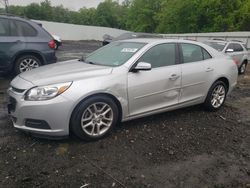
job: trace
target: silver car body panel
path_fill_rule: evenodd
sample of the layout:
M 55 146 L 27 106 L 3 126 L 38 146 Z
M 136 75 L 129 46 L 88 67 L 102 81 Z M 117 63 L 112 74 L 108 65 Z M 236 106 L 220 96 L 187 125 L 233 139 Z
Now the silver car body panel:
M 15 78 L 11 83 L 9 91 L 9 95 L 17 100 L 16 110 L 10 114 L 17 119 L 13 126 L 26 131 L 51 136 L 64 136 L 69 134 L 69 128 L 71 115 L 77 105 L 82 101 L 91 96 L 98 94 L 105 94 L 113 97 L 119 102 L 122 109 L 122 121 L 125 121 L 157 113 L 193 105 L 203 103 L 210 87 L 216 80 L 223 77 L 227 79 L 229 83 L 229 94 L 237 82 L 237 68 L 230 57 L 225 56 L 207 45 L 191 41 L 181 40 L 147 39 L 133 39 L 127 41 L 148 43 L 144 47 L 137 52 L 124 64 L 118 67 L 113 67 L 94 65 L 84 63 L 77 60 L 73 60 L 45 66 L 23 73 Z M 187 43 L 196 44 L 203 47 L 211 54 L 212 58 L 201 62 L 195 62 L 184 64 L 179 64 L 157 68 L 154 68 L 149 71 L 141 71 L 134 73 L 129 71 L 136 61 L 149 49 L 157 44 L 172 43 Z M 31 87 L 42 86 L 65 82 L 72 82 L 72 85 L 62 94 L 50 100 L 42 101 L 28 101 L 24 100 L 24 95 Z M 27 118 L 43 120 L 47 121 L 51 128 L 50 130 L 36 129 L 24 126 Z M 21 93 L 14 91 L 11 87 L 26 90 Z

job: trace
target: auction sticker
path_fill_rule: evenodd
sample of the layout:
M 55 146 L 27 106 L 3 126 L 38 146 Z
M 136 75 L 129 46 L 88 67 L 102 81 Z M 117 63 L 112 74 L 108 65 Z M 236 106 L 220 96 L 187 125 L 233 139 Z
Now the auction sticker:
M 121 52 L 134 53 L 139 49 L 135 48 L 123 48 L 121 51 Z

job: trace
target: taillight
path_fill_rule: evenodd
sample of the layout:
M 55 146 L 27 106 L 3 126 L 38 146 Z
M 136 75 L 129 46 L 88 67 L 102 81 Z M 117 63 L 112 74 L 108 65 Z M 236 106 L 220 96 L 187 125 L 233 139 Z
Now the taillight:
M 48 42 L 48 46 L 52 49 L 55 49 L 55 41 L 53 39 Z

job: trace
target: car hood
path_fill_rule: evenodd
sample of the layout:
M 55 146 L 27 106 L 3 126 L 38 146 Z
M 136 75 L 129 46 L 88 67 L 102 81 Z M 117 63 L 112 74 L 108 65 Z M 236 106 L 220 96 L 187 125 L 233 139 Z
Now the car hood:
M 50 84 L 60 83 L 73 81 L 81 79 L 87 79 L 92 77 L 96 77 L 106 75 L 111 73 L 113 68 L 111 67 L 95 65 L 85 63 L 78 60 L 73 60 L 69 61 L 66 61 L 49 65 L 43 66 L 33 70 L 25 72 L 18 76 L 25 80 L 32 83 L 36 86 L 38 86 Z

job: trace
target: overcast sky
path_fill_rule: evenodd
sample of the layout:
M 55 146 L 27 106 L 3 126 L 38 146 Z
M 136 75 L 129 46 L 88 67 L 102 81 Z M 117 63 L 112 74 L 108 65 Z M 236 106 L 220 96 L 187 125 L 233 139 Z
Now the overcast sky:
M 56 5 L 61 5 L 61 4 L 65 7 L 73 10 L 77 10 L 83 7 L 89 8 L 92 7 L 97 7 L 99 3 L 105 1 L 103 0 L 50 0 L 50 1 L 54 7 Z M 9 0 L 9 4 L 12 5 L 27 5 L 34 2 L 37 3 L 44 1 L 42 0 Z M 0 0 L 0 1 L 4 1 L 2 0 Z

